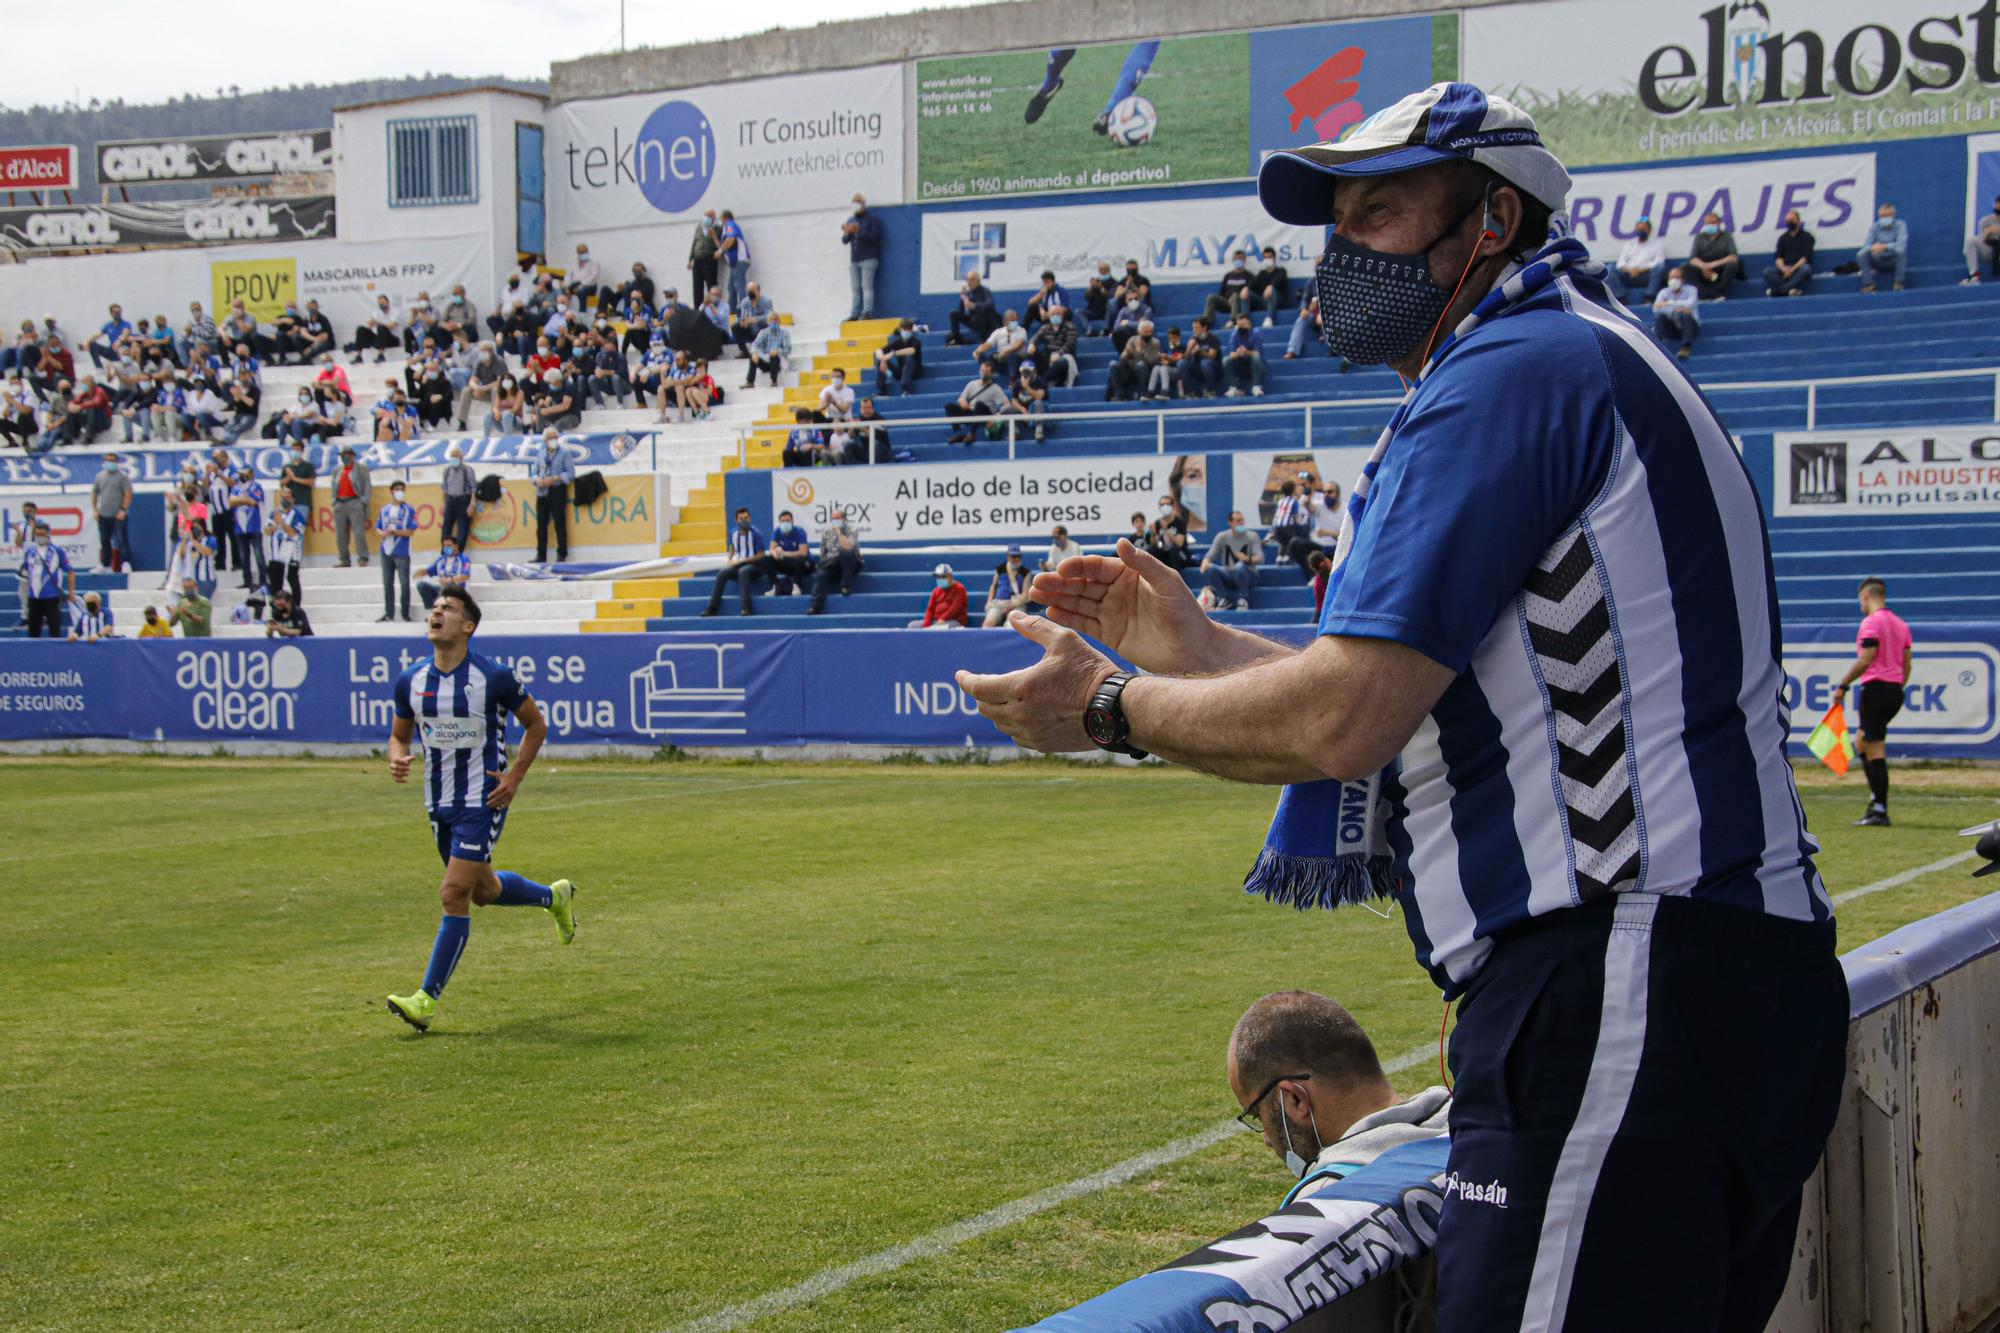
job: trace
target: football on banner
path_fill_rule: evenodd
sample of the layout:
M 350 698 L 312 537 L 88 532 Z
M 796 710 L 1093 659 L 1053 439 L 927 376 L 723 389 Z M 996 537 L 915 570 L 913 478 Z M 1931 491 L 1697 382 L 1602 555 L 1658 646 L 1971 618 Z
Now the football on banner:
M 1136 95 L 1121 99 L 1112 109 L 1108 126 L 1108 134 L 1112 141 L 1121 147 L 1133 147 L 1149 142 L 1157 128 L 1157 113 L 1149 99 Z

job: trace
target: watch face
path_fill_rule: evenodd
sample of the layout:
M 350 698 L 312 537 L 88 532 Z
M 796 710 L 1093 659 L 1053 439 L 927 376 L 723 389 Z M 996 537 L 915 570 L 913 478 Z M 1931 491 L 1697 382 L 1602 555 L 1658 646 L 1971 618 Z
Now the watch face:
M 1112 744 L 1116 738 L 1116 730 L 1113 718 L 1108 710 L 1092 707 L 1084 714 L 1084 724 L 1087 735 L 1096 744 L 1103 746 Z

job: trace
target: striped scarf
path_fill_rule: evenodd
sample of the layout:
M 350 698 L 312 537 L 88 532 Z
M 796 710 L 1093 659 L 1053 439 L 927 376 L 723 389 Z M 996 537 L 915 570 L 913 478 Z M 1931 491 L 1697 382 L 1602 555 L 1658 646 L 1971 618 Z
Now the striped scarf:
M 1244 882 L 1244 891 L 1304 910 L 1391 896 L 1398 888 L 1386 835 L 1389 802 L 1384 792 L 1397 764 L 1368 778 L 1351 782 L 1328 780 L 1286 786 L 1280 796 L 1266 842 Z M 1507 274 L 1444 339 L 1428 359 L 1382 431 L 1352 488 L 1343 516 L 1323 606 L 1323 616 L 1333 608 L 1348 556 L 1367 510 L 1372 486 L 1389 446 L 1410 413 L 1418 391 L 1454 348 L 1477 328 L 1544 289 L 1565 272 L 1599 282 L 1603 269 L 1570 234 L 1566 217 L 1558 212 L 1551 221 L 1548 245 Z

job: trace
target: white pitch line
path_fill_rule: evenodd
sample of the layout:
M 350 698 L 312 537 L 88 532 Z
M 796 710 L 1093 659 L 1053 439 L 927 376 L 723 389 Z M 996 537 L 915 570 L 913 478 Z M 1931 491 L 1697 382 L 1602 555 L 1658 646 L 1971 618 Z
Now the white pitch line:
M 1831 900 L 1836 906 L 1864 896 L 1895 888 L 1935 872 L 1949 868 L 1975 858 L 1976 851 L 1968 851 L 1890 876 L 1875 882 L 1835 895 Z
M 865 1278 L 885 1274 L 1093 1193 L 1116 1186 L 1159 1167 L 1171 1165 L 1245 1130 L 1232 1118 L 1128 1159 L 1096 1173 L 1030 1194 L 849 1263 L 824 1270 L 796 1284 L 673 1328 L 670 1333 L 727 1333 L 754 1321 L 829 1295 Z M 1383 1064 L 1385 1072 L 1396 1073 L 1434 1057 L 1437 1044 L 1428 1042 Z

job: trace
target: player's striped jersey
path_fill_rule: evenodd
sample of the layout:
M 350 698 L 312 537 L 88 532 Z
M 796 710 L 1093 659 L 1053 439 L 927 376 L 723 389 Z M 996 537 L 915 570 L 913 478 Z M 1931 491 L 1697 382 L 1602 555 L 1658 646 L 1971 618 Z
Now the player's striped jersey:
M 1405 920 L 1421 961 L 1448 995 L 1465 989 L 1506 927 L 1612 893 L 1636 892 L 1693 897 L 1786 918 L 1821 921 L 1832 914 L 1786 757 L 1789 720 L 1774 580 L 1759 499 L 1729 434 L 1675 362 L 1588 277 L 1566 275 L 1465 335 L 1430 373 L 1386 450 L 1338 586 L 1325 600 L 1321 633 L 1394 639 L 1459 673 L 1406 746 L 1393 782 L 1388 837 L 1404 885 Z
M 403 669 L 395 685 L 395 715 L 416 720 L 417 741 L 423 748 L 423 786 L 427 807 L 434 811 L 476 808 L 484 805 L 494 780 L 488 774 L 506 768 L 505 743 L 507 721 L 527 697 L 511 670 L 470 650 L 456 669 L 446 672 L 428 658 Z

